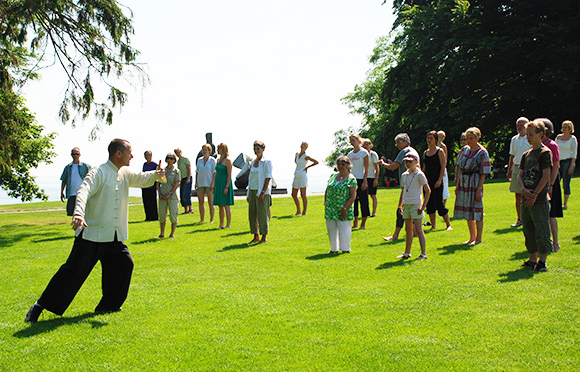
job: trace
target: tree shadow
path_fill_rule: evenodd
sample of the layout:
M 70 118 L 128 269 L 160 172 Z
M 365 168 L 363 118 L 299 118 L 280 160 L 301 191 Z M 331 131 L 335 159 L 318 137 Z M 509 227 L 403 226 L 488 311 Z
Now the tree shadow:
M 40 334 L 53 331 L 58 328 L 66 325 L 84 323 L 88 323 L 94 328 L 100 328 L 109 324 L 105 322 L 90 319 L 101 314 L 92 312 L 73 317 L 61 317 L 35 323 L 31 324 L 30 327 L 14 332 L 13 337 L 24 338 L 32 337 Z
M 414 260 L 410 259 L 400 259 L 397 261 L 387 262 L 380 265 L 375 270 L 379 270 L 388 269 L 393 267 L 397 267 L 404 266 L 409 264 Z
M 521 268 L 505 273 L 499 273 L 500 279 L 497 281 L 500 283 L 509 283 L 532 278 L 534 276 L 535 272 L 528 267 L 519 267 Z
M 33 238 L 37 236 L 46 236 L 46 232 L 39 231 L 37 227 L 33 227 L 30 225 L 13 224 L 11 225 L 4 225 L 0 231 L 0 249 L 6 248 L 6 247 L 18 244 L 21 241 Z
M 334 258 L 345 255 L 341 253 L 330 254 L 326 253 L 320 253 L 322 254 L 318 254 L 306 257 L 305 259 L 310 260 L 316 260 L 325 259 Z
M 444 252 L 440 254 L 442 255 L 447 255 L 454 254 L 459 251 L 465 251 L 470 250 L 474 247 L 473 245 L 465 244 L 454 244 L 446 246 L 442 247 L 436 249 L 439 251 L 443 251 Z

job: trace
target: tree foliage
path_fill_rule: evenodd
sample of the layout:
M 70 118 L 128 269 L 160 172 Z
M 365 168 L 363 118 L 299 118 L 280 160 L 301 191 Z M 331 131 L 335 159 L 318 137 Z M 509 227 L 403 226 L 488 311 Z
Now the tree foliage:
M 90 135 L 91 139 L 95 139 L 103 124 L 112 125 L 114 108 L 123 106 L 127 100 L 127 94 L 118 87 L 122 80 L 131 83 L 138 81 L 143 86 L 148 83 L 148 77 L 136 60 L 139 53 L 130 45 L 130 37 L 133 33 L 131 18 L 127 17 L 116 0 L 0 0 L 0 91 L 3 115 L 0 119 L 0 143 L 2 180 L 1 185 L 12 195 L 27 200 L 46 197 L 30 176 L 29 171 L 42 161 L 49 162 L 52 155 L 52 141 L 54 134 L 42 135 L 43 127 L 36 123 L 34 117 L 25 105 L 19 91 L 29 80 L 38 78 L 40 70 L 55 65 L 60 66 L 65 72 L 67 77 L 65 93 L 59 111 L 61 121 L 75 126 L 79 120 L 85 120 L 92 115 L 96 123 Z M 107 86 L 107 92 L 100 98 L 98 86 Z
M 447 143 L 457 141 L 461 132 L 471 126 L 479 127 L 496 168 L 506 163 L 509 146 L 509 139 L 515 132 L 515 121 L 519 116 L 551 118 L 555 124 L 567 119 L 574 120 L 580 116 L 580 105 L 576 104 L 580 91 L 580 3 L 572 0 L 494 0 L 478 1 L 456 0 L 394 0 L 393 4 L 396 17 L 391 36 L 379 39 L 370 59 L 372 66 L 366 80 L 343 99 L 353 113 L 363 115 L 363 125 L 380 153 L 392 156 L 397 151 L 392 145 L 392 139 L 398 132 L 407 132 L 418 149 L 425 149 L 425 135 L 430 130 L 444 130 L 447 134 Z

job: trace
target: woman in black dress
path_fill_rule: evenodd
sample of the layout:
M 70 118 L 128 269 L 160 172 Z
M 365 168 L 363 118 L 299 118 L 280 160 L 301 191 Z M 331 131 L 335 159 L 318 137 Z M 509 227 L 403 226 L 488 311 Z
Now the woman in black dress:
M 427 135 L 428 148 L 423 155 L 423 171 L 425 174 L 431 191 L 431 195 L 428 201 L 426 211 L 429 216 L 432 230 L 436 229 L 436 219 L 435 212 L 437 211 L 444 220 L 447 226 L 446 230 L 452 230 L 448 211 L 443 201 L 443 178 L 445 174 L 446 162 L 446 158 L 445 153 L 442 148 L 437 146 L 438 139 L 438 135 L 436 131 L 430 131 Z

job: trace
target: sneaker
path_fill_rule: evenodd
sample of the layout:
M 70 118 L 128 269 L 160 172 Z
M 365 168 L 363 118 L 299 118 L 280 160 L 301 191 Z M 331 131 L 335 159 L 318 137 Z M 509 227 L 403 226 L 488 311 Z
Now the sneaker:
M 425 254 L 421 254 L 414 260 L 423 260 L 427 259 L 427 255 Z
M 527 260 L 529 261 L 525 261 L 522 265 L 521 263 L 520 267 L 529 267 L 533 270 L 537 263 L 538 262 L 534 262 Z
M 539 260 L 533 269 L 533 271 L 538 272 L 542 272 L 547 271 L 546 263 L 543 261 Z
M 402 254 L 396 257 L 397 258 L 402 259 L 406 259 L 411 258 L 411 254 L 409 253 L 407 253 L 403 252 Z
M 43 307 L 41 306 L 37 303 L 36 303 L 31 306 L 25 318 L 25 322 L 28 323 L 35 323 L 37 322 L 39 317 L 43 310 Z
M 518 227 L 522 226 L 522 221 L 518 220 L 516 223 L 512 224 L 511 223 L 511 227 L 517 228 Z
M 431 226 L 431 223 L 428 221 L 427 221 L 423 223 L 423 226 Z

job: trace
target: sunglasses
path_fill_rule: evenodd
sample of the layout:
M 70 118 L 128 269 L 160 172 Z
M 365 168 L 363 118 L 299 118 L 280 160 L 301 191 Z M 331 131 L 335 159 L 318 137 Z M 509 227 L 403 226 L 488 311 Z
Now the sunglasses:
M 72 156 L 78 156 L 81 154 L 79 153 L 71 153 Z
M 173 157 L 166 157 L 165 160 L 177 160 Z

